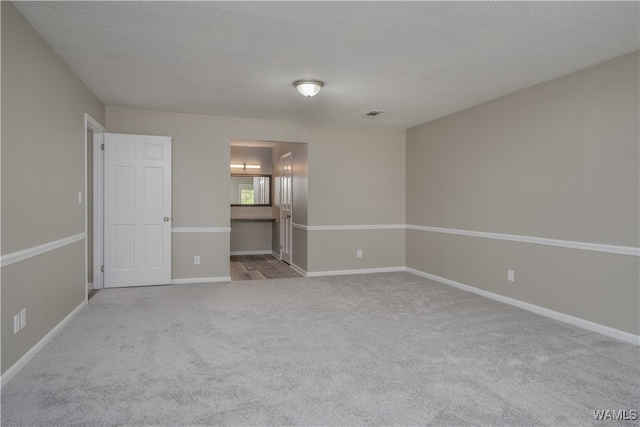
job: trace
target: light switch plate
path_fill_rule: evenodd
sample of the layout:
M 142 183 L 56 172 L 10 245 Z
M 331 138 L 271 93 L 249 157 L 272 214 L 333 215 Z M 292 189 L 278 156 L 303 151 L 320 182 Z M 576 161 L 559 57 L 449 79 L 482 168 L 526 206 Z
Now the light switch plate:
M 14 334 L 17 334 L 20 330 L 20 314 L 18 314 L 14 316 Z

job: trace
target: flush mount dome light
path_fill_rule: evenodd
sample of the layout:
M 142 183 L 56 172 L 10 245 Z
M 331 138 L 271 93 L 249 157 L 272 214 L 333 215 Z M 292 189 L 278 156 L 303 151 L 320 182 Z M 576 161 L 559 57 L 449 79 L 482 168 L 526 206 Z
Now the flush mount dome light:
M 324 84 L 323 82 L 318 80 L 312 79 L 302 79 L 294 82 L 294 85 L 300 94 L 306 97 L 311 97 L 317 95 L 320 91 Z

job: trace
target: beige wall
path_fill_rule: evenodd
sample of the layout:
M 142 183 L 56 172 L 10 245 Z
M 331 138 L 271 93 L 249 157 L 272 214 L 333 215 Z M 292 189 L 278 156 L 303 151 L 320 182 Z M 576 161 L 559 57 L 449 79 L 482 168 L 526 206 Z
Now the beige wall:
M 310 225 L 383 224 L 403 224 L 405 220 L 405 143 L 405 131 L 370 128 L 365 129 L 327 126 L 317 130 L 316 139 L 323 143 L 309 145 L 309 207 L 308 220 Z
M 158 112 L 106 107 L 107 128 L 109 132 L 173 136 L 173 227 L 228 227 L 230 223 L 229 184 L 230 143 L 232 139 L 304 142 L 294 160 L 294 179 L 304 184 L 294 186 L 294 199 L 301 203 L 294 205 L 294 221 L 306 225 L 343 225 L 404 223 L 404 168 L 405 162 L 404 131 L 383 129 L 311 124 Z M 201 277 L 229 277 L 229 235 L 224 233 L 199 233 L 204 235 L 196 238 L 206 240 L 213 247 L 220 248 L 219 252 L 207 254 L 208 265 L 203 253 L 201 267 L 194 266 L 192 254 L 173 262 L 173 279 Z M 338 248 L 342 241 L 339 237 L 312 240 L 307 238 L 306 232 L 293 231 L 294 247 L 293 262 L 302 268 L 307 267 L 307 251 L 318 257 L 327 256 Z M 360 265 L 354 255 L 334 266 L 326 262 L 322 265 L 330 270 L 356 268 Z M 369 251 L 371 265 L 386 265 L 389 261 L 377 255 L 378 251 Z M 188 239 L 195 239 L 198 233 L 173 233 L 184 240 L 185 247 L 189 247 Z M 404 260 L 404 244 L 396 256 Z M 305 159 L 304 167 L 297 166 L 296 162 Z M 213 276 L 201 276 L 205 269 Z M 383 240 L 377 245 L 386 245 Z
M 600 244 L 639 247 L 639 223 L 639 58 L 636 52 L 575 73 L 529 88 L 414 128 L 407 131 L 407 224 L 538 237 Z M 407 266 L 416 269 L 635 334 L 639 332 L 639 265 L 637 257 L 434 233 L 425 231 L 407 230 Z M 515 269 L 516 282 L 506 282 L 506 269 Z
M 257 218 L 272 217 L 272 206 L 231 206 L 230 212 L 231 218 L 254 218 L 259 217 Z
M 258 174 L 271 175 L 273 171 L 271 155 L 272 151 L 271 148 L 263 147 L 255 147 L 231 146 L 230 164 L 236 164 L 261 165 L 260 169 L 244 169 L 233 168 L 229 171 L 233 174 Z
M 272 221 L 237 221 L 231 220 L 230 248 L 231 252 L 252 252 L 259 251 L 271 253 L 272 241 Z
M 229 257 L 220 257 L 220 254 L 229 253 L 230 243 L 230 233 L 173 233 L 172 238 L 172 279 L 212 278 L 229 277 Z M 194 256 L 201 256 L 201 265 L 194 265 Z
M 308 233 L 309 245 L 309 272 L 315 272 L 358 269 L 391 268 L 405 267 L 405 231 L 401 229 L 392 229 L 390 230 L 335 230 L 313 231 Z M 332 250 L 318 253 L 317 249 L 331 246 Z M 362 258 L 357 258 L 357 249 L 362 249 Z
M 9 2 L 1 2 L 2 104 L 2 163 L 1 167 L 2 199 L 2 256 L 85 232 L 85 205 L 78 203 L 78 191 L 84 191 L 85 159 L 84 114 L 88 113 L 99 122 L 104 122 L 104 108 L 77 77 Z M 2 373 L 11 366 L 63 319 L 85 300 L 85 275 L 84 240 L 2 268 Z M 13 334 L 13 316 L 23 308 L 27 310 L 28 326 L 17 334 Z

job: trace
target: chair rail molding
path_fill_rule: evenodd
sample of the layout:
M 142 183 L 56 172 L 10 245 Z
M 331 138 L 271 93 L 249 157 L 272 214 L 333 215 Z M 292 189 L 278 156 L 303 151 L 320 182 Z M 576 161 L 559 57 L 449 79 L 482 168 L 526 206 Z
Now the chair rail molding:
M 360 225 L 312 225 L 304 226 L 306 230 L 311 231 L 337 231 L 360 230 L 383 230 L 404 229 L 406 228 L 405 224 L 362 224 Z
M 226 233 L 231 232 L 231 227 L 174 227 L 171 229 L 172 233 Z
M 633 247 L 584 242 L 562 240 L 529 236 L 475 231 L 447 228 L 416 225 L 406 225 L 406 230 L 414 230 L 464 236 L 516 242 L 527 243 L 581 250 L 631 256 L 640 257 L 640 248 Z
M 69 245 L 82 240 L 86 238 L 86 233 L 83 232 L 72 236 L 49 242 L 33 247 L 4 255 L 0 259 L 0 267 L 5 267 L 37 256 L 49 252 Z

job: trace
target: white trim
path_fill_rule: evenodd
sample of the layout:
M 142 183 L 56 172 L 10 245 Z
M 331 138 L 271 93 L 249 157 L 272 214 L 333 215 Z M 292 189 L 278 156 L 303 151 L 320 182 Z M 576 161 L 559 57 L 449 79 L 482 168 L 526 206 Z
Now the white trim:
M 613 245 L 545 238 L 530 236 L 486 232 L 457 229 L 406 224 L 381 224 L 359 225 L 305 225 L 292 223 L 293 228 L 309 231 L 335 231 L 358 230 L 385 230 L 402 229 L 423 231 L 483 238 L 498 240 L 526 243 L 588 251 L 621 255 L 640 257 L 640 248 L 625 246 Z
M 171 229 L 172 233 L 227 233 L 231 232 L 231 227 L 174 227 Z
M 75 235 L 26 249 L 4 255 L 0 259 L 0 267 L 5 267 L 34 257 L 69 245 L 82 240 L 85 238 L 85 233 L 80 233 Z
M 88 282 L 87 285 L 88 290 L 94 290 L 93 285 L 93 283 L 92 282 Z
M 55 337 L 87 304 L 86 300 L 79 305 L 60 322 L 55 326 L 39 341 L 30 349 L 15 363 L 5 371 L 0 380 L 0 387 L 4 387 L 31 359 Z
M 198 278 L 194 278 L 172 279 L 171 282 L 172 285 L 177 284 L 192 284 L 201 283 L 222 282 L 226 282 L 231 281 L 231 277 L 202 277 Z
M 253 251 L 232 251 L 231 250 L 230 255 L 263 255 L 267 254 L 271 255 L 273 251 L 269 250 L 255 250 Z
M 85 125 L 86 123 L 85 129 L 87 128 L 91 129 L 94 133 L 104 133 L 106 130 L 101 124 L 87 113 L 85 113 Z
M 561 240 L 528 236 L 474 231 L 436 227 L 412 225 L 406 225 L 406 229 L 467 236 L 485 238 L 499 240 L 536 244 L 582 250 L 589 251 L 640 257 L 640 248 L 593 243 Z
M 306 229 L 310 231 L 332 231 L 355 230 L 384 230 L 401 229 L 405 229 L 405 224 L 366 224 L 364 225 L 326 225 L 306 226 Z
M 303 276 L 304 277 L 309 277 L 307 272 L 305 270 L 293 263 L 289 264 L 291 268 L 292 269 Z
M 93 231 L 93 260 L 88 260 L 88 241 L 85 241 L 85 273 L 87 293 L 89 289 L 93 289 L 93 283 L 88 283 L 88 266 L 91 261 L 93 268 L 93 279 L 95 283 L 96 289 L 102 289 L 103 277 L 100 267 L 102 263 L 102 163 L 102 153 L 100 149 L 103 139 L 105 128 L 96 120 L 87 113 L 83 115 L 85 120 L 84 133 L 85 137 L 84 150 L 84 166 L 85 180 L 84 191 L 85 235 L 88 235 L 88 205 L 90 201 L 87 200 L 88 188 L 88 159 L 87 155 L 88 137 L 88 131 L 93 132 L 92 163 L 93 174 L 92 179 L 93 183 L 92 187 Z
M 345 275 L 362 274 L 379 273 L 396 272 L 400 272 L 405 271 L 405 267 L 387 267 L 383 268 L 372 268 L 364 269 L 342 270 L 327 271 L 307 272 L 305 277 L 317 277 L 326 276 Z
M 293 196 L 294 175 L 293 170 L 294 165 L 292 151 L 289 152 L 280 157 L 280 192 L 279 217 L 280 223 L 279 227 L 280 247 L 280 260 L 284 260 L 283 252 L 288 254 L 288 262 L 292 265 L 294 252 L 293 249 L 293 228 L 302 229 L 302 225 L 298 224 L 299 227 L 294 227 L 293 203 L 291 203 Z M 285 180 L 283 178 L 285 175 L 283 171 L 283 159 L 289 157 L 290 168 L 286 175 L 286 176 L 290 178 L 289 184 L 287 187 L 287 193 L 285 196 L 283 189 Z M 288 206 L 288 217 L 285 218 L 283 206 Z M 284 237 L 285 233 L 289 236 L 284 246 L 283 244 Z M 286 245 L 288 252 L 283 251 Z M 284 203 L 284 199 L 288 199 L 288 203 Z M 288 222 L 284 220 L 288 218 Z
M 593 322 L 535 305 L 498 294 L 487 291 L 471 286 L 412 268 L 406 267 L 406 271 L 415 275 L 463 290 L 470 292 L 504 303 L 559 321 L 573 325 L 594 332 L 636 345 L 640 345 L 640 336 L 626 332 Z
M 276 259 L 281 260 L 280 255 L 280 254 L 274 251 L 271 252 L 271 253 Z
M 94 289 L 102 289 L 104 286 L 104 273 L 101 268 L 104 263 L 104 244 L 104 233 L 103 229 L 104 219 L 104 199 L 103 194 L 104 172 L 104 152 L 101 147 L 104 142 L 105 133 L 94 133 L 93 144 L 93 271 Z

